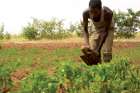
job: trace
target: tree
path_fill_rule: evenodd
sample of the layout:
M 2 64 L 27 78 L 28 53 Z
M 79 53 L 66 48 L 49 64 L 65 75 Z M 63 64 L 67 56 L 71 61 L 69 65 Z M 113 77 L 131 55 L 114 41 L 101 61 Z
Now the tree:
M 0 28 L 0 40 L 4 39 L 4 24 L 2 24 Z
M 55 38 L 56 29 L 57 27 L 56 28 L 57 24 L 56 19 L 53 19 L 48 21 L 42 21 L 41 23 L 41 27 L 42 29 L 41 33 L 46 33 L 41 36 L 45 35 L 44 36 L 43 38 L 45 38 L 51 39 Z
M 11 36 L 10 33 L 6 32 L 4 35 L 4 38 L 8 40 L 12 37 Z
M 79 23 L 74 23 L 76 24 L 71 24 L 69 27 L 68 31 L 72 33 L 76 34 L 76 36 L 81 37 L 82 35 L 82 25 Z
M 23 28 L 23 33 L 22 33 L 24 37 L 30 40 L 36 40 L 37 38 L 38 32 L 36 28 L 31 24 L 29 22 L 28 26 Z
M 140 26 L 138 25 L 140 22 L 139 18 L 140 16 L 140 12 L 138 11 L 136 12 L 131 9 L 128 9 L 128 12 L 124 12 L 120 11 L 118 13 L 114 12 L 114 16 L 116 31 L 116 37 L 122 38 L 122 37 L 126 38 L 130 38 L 135 36 L 135 32 L 139 30 L 138 29 Z

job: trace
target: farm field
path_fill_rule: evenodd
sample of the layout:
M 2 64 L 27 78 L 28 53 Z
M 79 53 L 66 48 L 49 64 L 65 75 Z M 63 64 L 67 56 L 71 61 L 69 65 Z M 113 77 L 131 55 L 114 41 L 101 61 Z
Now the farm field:
M 64 42 L 34 43 L 29 42 L 21 43 L 2 43 L 0 51 L 0 93 L 140 93 L 140 55 L 140 42 L 118 42 L 120 41 L 114 43 L 113 50 L 113 59 L 111 63 L 106 63 L 100 64 L 96 66 L 86 66 L 79 57 L 80 53 L 81 55 L 80 47 L 82 44 L 82 42 L 73 42 L 75 43 L 67 42 L 69 43 Z
M 127 1 L 123 0 L 114 0 L 110 1 L 106 0 L 68 0 L 70 1 L 62 0 L 10 0 L 0 0 L 0 7 L 1 11 L 0 20 L 0 93 L 140 93 L 140 8 L 138 4 L 138 0 L 131 0 Z M 110 58 L 112 58 L 111 62 L 100 62 L 100 53 L 98 53 L 103 44 L 106 44 L 104 53 L 101 52 L 101 60 L 110 61 Z M 95 51 L 91 51 L 91 48 L 87 46 L 91 43 Z M 112 55 L 110 55 L 110 47 L 112 47 Z M 87 66 L 93 63 L 98 65 Z M 113 41 L 113 47 L 112 44 L 112 39 Z

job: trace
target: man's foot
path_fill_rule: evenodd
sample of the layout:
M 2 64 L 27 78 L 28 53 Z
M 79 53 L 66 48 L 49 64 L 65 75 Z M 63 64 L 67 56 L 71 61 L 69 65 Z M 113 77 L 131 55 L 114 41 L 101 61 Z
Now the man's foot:
M 109 63 L 112 59 L 112 53 L 103 53 L 103 60 L 105 63 Z

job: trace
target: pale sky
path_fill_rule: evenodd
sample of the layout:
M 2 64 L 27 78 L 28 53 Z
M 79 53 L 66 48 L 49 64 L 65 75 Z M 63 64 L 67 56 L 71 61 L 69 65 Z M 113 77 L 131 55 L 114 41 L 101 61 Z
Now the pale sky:
M 65 19 L 66 23 L 74 22 L 79 21 L 82 17 L 82 13 L 87 7 L 88 9 L 88 4 L 89 0 L 0 0 L 0 23 L 3 23 L 5 26 L 5 31 L 7 31 L 13 34 L 18 33 L 20 33 L 23 26 L 24 26 L 29 22 L 30 22 L 32 17 L 46 20 L 50 19 L 54 17 L 61 19 Z M 131 8 L 135 10 L 140 10 L 140 1 L 138 0 L 102 0 L 103 4 L 104 5 L 109 7 L 113 10 L 119 10 L 117 9 L 124 11 L 128 8 Z

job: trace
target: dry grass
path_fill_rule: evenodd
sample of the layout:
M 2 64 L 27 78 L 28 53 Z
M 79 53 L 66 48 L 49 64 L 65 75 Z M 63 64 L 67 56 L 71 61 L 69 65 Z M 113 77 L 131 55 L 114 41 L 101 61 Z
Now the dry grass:
M 4 40 L 0 42 L 8 43 L 12 43 L 10 42 L 15 43 L 83 43 L 84 41 L 84 39 L 79 37 L 73 37 L 60 40 L 52 40 L 48 39 L 34 40 L 30 40 L 30 41 L 21 37 L 14 37 L 9 40 Z M 113 41 L 118 42 L 140 42 L 140 32 L 138 32 L 135 38 L 131 39 L 116 39 Z
M 37 40 L 33 40 L 19 39 L 14 39 L 8 40 L 4 40 L 1 42 L 8 43 L 12 43 L 10 42 L 15 43 L 61 43 L 59 42 L 64 43 L 82 43 L 83 42 L 83 38 L 73 37 L 72 38 L 68 38 L 60 40 L 53 40 L 45 39 Z
M 140 33 L 139 31 L 136 35 L 136 37 L 131 39 L 116 39 L 113 41 L 125 42 L 140 42 Z

